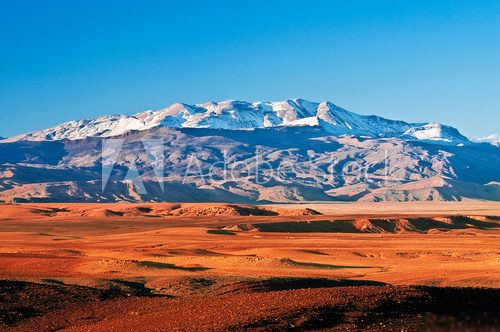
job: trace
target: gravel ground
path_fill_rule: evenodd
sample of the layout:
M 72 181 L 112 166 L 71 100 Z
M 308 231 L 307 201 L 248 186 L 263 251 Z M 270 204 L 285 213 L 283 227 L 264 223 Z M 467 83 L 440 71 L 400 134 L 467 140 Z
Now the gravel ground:
M 500 330 L 500 289 L 418 287 L 380 285 L 374 286 L 344 286 L 340 283 L 311 280 L 315 288 L 307 288 L 307 279 L 271 279 L 258 282 L 242 281 L 229 287 L 228 292 L 217 294 L 203 294 L 177 298 L 159 297 L 136 290 L 105 290 L 76 286 L 39 284 L 15 281 L 0 281 L 0 329 L 18 331 L 49 331 L 54 330 L 91 331 L 231 330 L 356 330 L 378 331 L 383 330 L 413 331 L 432 330 L 492 330 Z

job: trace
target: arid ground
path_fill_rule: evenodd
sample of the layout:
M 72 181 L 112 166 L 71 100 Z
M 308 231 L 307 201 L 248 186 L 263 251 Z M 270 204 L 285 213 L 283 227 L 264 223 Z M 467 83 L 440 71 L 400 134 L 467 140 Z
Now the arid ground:
M 470 201 L 457 203 L 364 203 L 255 206 L 218 204 L 175 204 L 171 203 L 115 204 L 0 204 L 0 329 L 49 331 L 65 329 L 74 331 L 147 330 L 279 330 L 296 328 L 333 330 L 360 329 L 368 330 L 495 329 L 500 327 L 500 203 Z

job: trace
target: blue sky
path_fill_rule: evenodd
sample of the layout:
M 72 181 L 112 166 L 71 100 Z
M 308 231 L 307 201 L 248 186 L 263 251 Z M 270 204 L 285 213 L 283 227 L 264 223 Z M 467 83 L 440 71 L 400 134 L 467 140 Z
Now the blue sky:
M 410 121 L 437 121 L 455 126 L 468 136 L 481 136 L 499 132 L 500 108 L 500 1 L 409 1 L 177 1 L 49 1 L 0 0 L 0 135 L 9 136 L 52 126 L 67 121 L 114 113 L 132 114 L 143 110 L 160 108 L 177 101 L 191 103 L 232 99 L 253 100 L 279 100 L 298 97 L 315 101 L 329 100 L 351 111 Z

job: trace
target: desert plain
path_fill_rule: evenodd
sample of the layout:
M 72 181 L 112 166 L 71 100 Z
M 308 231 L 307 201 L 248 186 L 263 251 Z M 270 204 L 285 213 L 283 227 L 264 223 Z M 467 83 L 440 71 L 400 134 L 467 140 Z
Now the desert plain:
M 287 204 L 254 206 L 216 203 L 140 203 L 85 204 L 66 203 L 0 204 L 0 329 L 24 331 L 33 330 L 103 331 L 218 330 L 404 330 L 493 330 L 500 327 L 500 202 L 466 201 L 462 202 Z

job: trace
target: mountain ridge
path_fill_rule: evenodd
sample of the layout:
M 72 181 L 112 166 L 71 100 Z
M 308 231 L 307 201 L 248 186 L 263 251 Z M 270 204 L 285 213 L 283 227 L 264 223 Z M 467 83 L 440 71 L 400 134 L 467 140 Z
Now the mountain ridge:
M 298 98 L 274 102 L 250 102 L 235 100 L 228 100 L 220 102 L 210 102 L 192 105 L 183 103 L 175 103 L 165 108 L 157 110 L 150 110 L 130 115 L 117 114 L 82 120 L 66 122 L 57 126 L 4 139 L 0 142 L 60 140 L 66 139 L 75 140 L 91 137 L 113 137 L 132 131 L 141 131 L 159 127 L 188 128 L 200 128 L 242 130 L 286 126 L 313 126 L 320 127 L 330 134 L 338 136 L 344 135 L 365 136 L 374 138 L 391 137 L 399 137 L 406 140 L 413 140 L 435 142 L 442 144 L 470 144 L 470 140 L 453 127 L 437 123 L 409 123 L 404 121 L 387 119 L 376 115 L 361 115 L 346 110 L 328 101 L 318 103 Z

